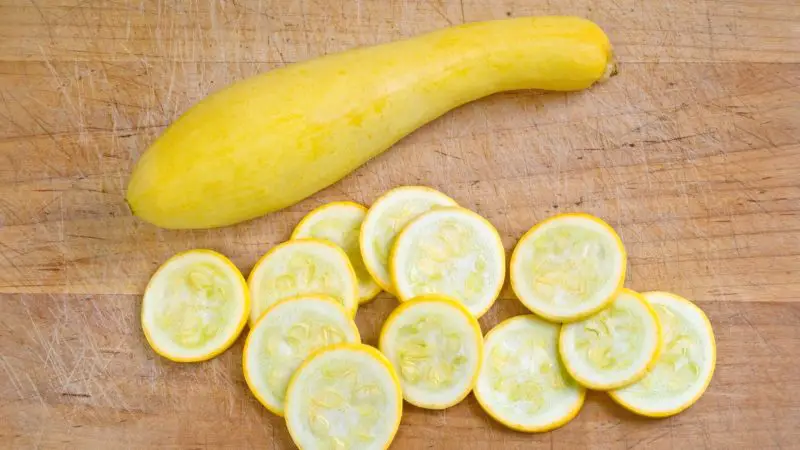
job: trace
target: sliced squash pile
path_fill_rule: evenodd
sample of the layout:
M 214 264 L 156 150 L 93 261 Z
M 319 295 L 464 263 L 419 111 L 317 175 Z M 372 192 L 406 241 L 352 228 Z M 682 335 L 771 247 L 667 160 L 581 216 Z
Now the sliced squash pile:
M 662 327 L 663 336 L 660 355 L 651 369 L 637 382 L 609 392 L 611 398 L 624 407 L 638 414 L 654 417 L 665 417 L 679 413 L 694 404 L 705 391 L 711 381 L 716 361 L 716 346 L 713 332 L 710 322 L 704 313 L 695 305 L 689 301 L 673 294 L 662 292 L 647 292 L 644 296 L 656 312 Z
M 398 430 L 404 400 L 423 409 L 443 409 L 456 405 L 473 391 L 479 405 L 496 421 L 521 432 L 543 432 L 562 426 L 579 414 L 587 389 L 606 391 L 620 405 L 643 416 L 664 417 L 686 410 L 704 393 L 714 372 L 716 353 L 713 331 L 706 315 L 692 302 L 664 291 L 639 293 L 623 287 L 628 259 L 621 239 L 610 225 L 588 214 L 563 214 L 543 221 L 524 234 L 513 251 L 508 269 L 512 291 L 533 314 L 514 317 L 497 324 L 484 338 L 477 320 L 492 307 L 506 278 L 505 252 L 499 233 L 485 218 L 456 204 L 451 198 L 430 188 L 411 186 L 388 191 L 369 209 L 352 202 L 334 202 L 311 211 L 298 225 L 289 240 L 269 250 L 255 265 L 246 281 L 228 258 L 209 250 L 194 250 L 178 254 L 163 264 L 149 282 L 142 304 L 142 326 L 148 342 L 158 354 L 178 362 L 209 360 L 231 346 L 249 319 L 250 330 L 244 346 L 243 367 L 246 382 L 256 399 L 274 414 L 284 416 L 292 438 L 300 449 L 387 448 Z M 382 326 L 378 349 L 362 344 L 354 319 L 357 309 L 372 300 L 383 289 L 401 301 Z
M 278 415 L 283 415 L 285 397 L 289 380 L 293 373 L 310 354 L 320 349 L 333 345 L 345 343 L 360 343 L 360 336 L 358 330 L 349 313 L 330 296 L 318 294 L 296 296 L 280 301 L 266 310 L 249 333 L 244 347 L 243 364 L 245 380 L 255 396 L 267 409 Z
M 639 293 L 622 287 L 626 270 L 626 252 L 617 233 L 601 219 L 584 214 L 563 214 L 548 219 L 535 226 L 523 236 L 512 254 L 509 272 L 512 289 L 524 304 L 535 314 L 560 326 L 558 341 L 559 358 L 568 376 L 585 388 L 608 391 L 612 399 L 629 410 L 646 416 L 663 417 L 675 414 L 689 407 L 702 395 L 709 383 L 715 367 L 715 346 L 712 328 L 705 314 L 692 303 L 673 294 L 654 292 Z M 479 378 L 479 386 L 490 371 L 483 370 Z
M 365 266 L 376 282 L 387 292 L 394 293 L 394 288 L 390 274 L 390 255 L 396 238 L 408 223 L 423 214 L 435 208 L 451 206 L 457 206 L 456 202 L 440 192 L 426 187 L 414 186 L 404 186 L 389 191 L 379 198 L 368 211 L 361 226 L 359 239 L 361 252 Z
M 330 241 L 343 249 L 347 255 L 355 271 L 358 283 L 359 297 L 359 305 L 369 302 L 382 290 L 368 272 L 361 254 L 359 240 L 361 226 L 367 212 L 367 208 L 354 202 L 333 202 L 322 206 L 312 211 L 302 219 L 292 234 L 291 239 L 303 239 L 314 238 Z

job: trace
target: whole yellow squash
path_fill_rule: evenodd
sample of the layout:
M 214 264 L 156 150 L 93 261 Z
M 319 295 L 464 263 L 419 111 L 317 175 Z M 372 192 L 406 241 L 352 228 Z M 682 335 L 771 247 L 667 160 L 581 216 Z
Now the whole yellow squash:
M 336 182 L 419 127 L 458 106 L 496 92 L 523 89 L 568 91 L 584 89 L 609 76 L 614 69 L 611 46 L 607 37 L 597 25 L 581 18 L 546 16 L 472 23 L 448 28 L 406 40 L 343 52 L 280 68 L 243 80 L 207 97 L 187 111 L 164 132 L 141 157 L 130 178 L 126 199 L 135 215 L 158 226 L 175 229 L 220 227 L 240 222 L 289 206 Z

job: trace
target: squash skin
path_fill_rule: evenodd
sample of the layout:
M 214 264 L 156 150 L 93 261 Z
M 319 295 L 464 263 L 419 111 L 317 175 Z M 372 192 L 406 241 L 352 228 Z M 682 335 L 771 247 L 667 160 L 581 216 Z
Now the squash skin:
M 140 158 L 130 178 L 126 199 L 135 215 L 155 225 L 173 230 L 221 227 L 252 219 L 291 205 L 331 185 L 424 124 L 465 103 L 502 91 L 528 89 L 571 91 L 585 89 L 609 76 L 615 68 L 609 39 L 595 23 L 576 17 L 545 16 L 472 23 L 448 28 L 401 41 L 347 51 L 283 67 L 240 81 L 203 99 L 174 122 Z

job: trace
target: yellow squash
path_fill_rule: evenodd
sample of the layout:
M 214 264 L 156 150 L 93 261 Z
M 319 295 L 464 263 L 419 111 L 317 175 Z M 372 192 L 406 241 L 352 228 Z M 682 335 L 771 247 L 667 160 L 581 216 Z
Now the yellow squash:
M 164 132 L 141 157 L 128 185 L 127 200 L 137 217 L 166 228 L 209 228 L 234 224 L 289 206 L 336 182 L 419 127 L 458 106 L 496 92 L 523 89 L 568 91 L 584 89 L 609 76 L 614 70 L 610 43 L 601 29 L 590 21 L 573 17 L 532 17 L 466 24 L 396 42 L 339 53 L 270 71 L 230 86 L 210 96 L 190 109 Z

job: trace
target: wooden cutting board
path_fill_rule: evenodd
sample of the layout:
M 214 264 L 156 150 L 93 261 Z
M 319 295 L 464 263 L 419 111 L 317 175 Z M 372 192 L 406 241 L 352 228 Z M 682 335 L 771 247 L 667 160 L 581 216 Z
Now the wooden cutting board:
M 384 190 L 409 183 L 433 186 L 488 218 L 499 229 L 508 252 L 527 228 L 556 212 L 583 211 L 603 217 L 620 231 L 630 255 L 629 288 L 671 290 L 696 301 L 711 317 L 718 344 L 717 372 L 706 395 L 691 409 L 670 419 L 647 420 L 624 411 L 601 393 L 591 393 L 578 417 L 558 431 L 533 436 L 509 431 L 483 414 L 473 397 L 441 413 L 406 407 L 395 449 L 620 448 L 798 448 L 800 426 L 800 141 L 800 8 L 795 0 L 354 0 L 175 0 L 0 0 L 0 448 L 293 448 L 282 419 L 272 416 L 248 393 L 241 370 L 241 341 L 217 359 L 203 364 L 175 364 L 156 356 L 143 339 L 138 318 L 141 293 L 152 271 L 173 252 L 205 246 L 228 254 L 245 274 L 266 250 L 285 239 L 303 214 L 326 201 L 349 199 L 369 204 Z M 206 231 L 165 231 L 132 218 L 122 199 L 131 165 L 166 125 L 203 96 L 235 80 L 282 65 L 349 48 L 388 41 L 463 22 L 540 14 L 575 14 L 594 19 L 609 32 L 621 64 L 619 76 L 586 92 L 566 94 L 524 92 L 503 94 L 465 106 L 417 132 L 336 185 L 284 211 L 235 227 Z M 367 343 L 376 344 L 377 330 L 397 301 L 385 294 L 358 312 L 357 322 Z M 484 330 L 525 310 L 506 286 L 498 303 L 480 322 Z

